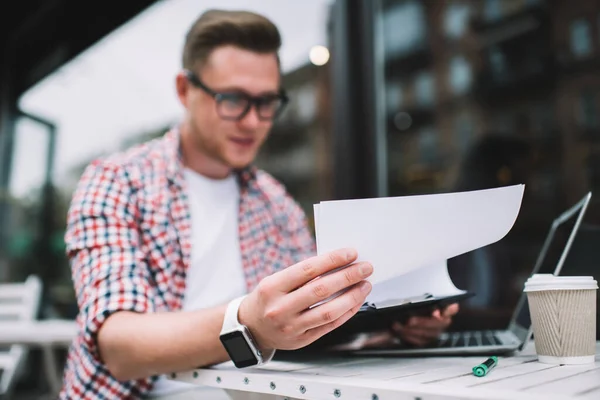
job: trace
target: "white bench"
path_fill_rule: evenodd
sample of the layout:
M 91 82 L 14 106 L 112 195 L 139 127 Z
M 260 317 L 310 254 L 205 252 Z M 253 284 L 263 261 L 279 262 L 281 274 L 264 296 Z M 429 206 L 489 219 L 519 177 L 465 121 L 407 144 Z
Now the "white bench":
M 7 324 L 16 323 L 26 321 L 32 321 L 36 319 L 40 301 L 42 286 L 41 280 L 36 276 L 31 276 L 23 283 L 12 283 L 0 284 L 0 322 Z M 0 396 L 9 394 L 22 371 L 23 366 L 28 353 L 28 347 L 16 344 L 11 345 L 4 349 L 0 349 L 0 370 L 2 374 L 0 378 Z

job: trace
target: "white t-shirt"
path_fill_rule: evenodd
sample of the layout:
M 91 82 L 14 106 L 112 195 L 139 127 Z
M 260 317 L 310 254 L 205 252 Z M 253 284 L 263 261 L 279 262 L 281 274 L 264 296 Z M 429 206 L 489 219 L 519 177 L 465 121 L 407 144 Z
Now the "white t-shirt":
M 189 207 L 191 215 L 192 239 L 191 262 L 186 277 L 186 288 L 182 310 L 194 310 L 223 304 L 246 293 L 246 286 L 242 266 L 238 227 L 239 201 L 240 197 L 238 184 L 234 174 L 223 180 L 210 179 L 186 168 L 184 173 L 188 190 Z M 151 396 L 159 396 L 198 387 L 187 384 L 168 380 L 161 376 L 151 392 Z M 201 388 L 207 392 L 220 389 Z

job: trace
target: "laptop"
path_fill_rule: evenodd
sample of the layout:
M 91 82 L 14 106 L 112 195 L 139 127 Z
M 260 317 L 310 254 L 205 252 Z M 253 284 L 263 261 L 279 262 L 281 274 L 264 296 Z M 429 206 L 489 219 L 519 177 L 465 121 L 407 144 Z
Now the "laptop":
M 522 350 L 532 336 L 532 327 L 527 300 L 526 293 L 523 292 L 517 304 L 507 329 L 499 330 L 448 332 L 441 335 L 437 342 L 429 346 L 421 348 L 403 347 L 385 347 L 353 350 L 349 353 L 357 355 L 368 355 L 372 356 L 391 355 L 453 355 L 502 354 Z M 532 274 L 541 273 L 551 273 L 555 275 L 559 275 L 573 242 L 591 198 L 591 192 L 585 195 L 579 202 L 561 214 L 553 221 L 534 266 Z

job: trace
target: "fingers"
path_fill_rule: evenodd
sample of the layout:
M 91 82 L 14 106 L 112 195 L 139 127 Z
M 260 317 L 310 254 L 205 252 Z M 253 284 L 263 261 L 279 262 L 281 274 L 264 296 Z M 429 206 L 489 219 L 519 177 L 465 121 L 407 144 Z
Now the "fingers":
M 364 281 L 337 297 L 321 305 L 305 311 L 298 316 L 297 322 L 299 329 L 310 330 L 334 322 L 346 314 L 350 310 L 361 307 L 372 288 L 370 282 Z
M 450 305 L 443 311 L 442 316 L 447 317 L 451 317 L 457 314 L 459 310 L 459 306 L 458 303 L 455 303 Z
M 328 253 L 310 258 L 287 268 L 277 273 L 278 285 L 281 292 L 288 293 L 298 288 L 317 277 L 335 269 L 345 266 L 355 261 L 358 255 L 355 249 L 340 249 Z
M 372 274 L 374 268 L 366 262 L 361 262 L 347 267 L 312 281 L 286 296 L 285 302 L 289 307 L 297 312 L 303 311 L 319 302 L 329 298 L 333 295 L 362 281 Z
M 408 333 L 402 337 L 403 341 L 410 344 L 414 346 L 422 347 L 427 345 L 431 343 L 436 338 L 430 338 L 422 336 L 421 336 L 417 334 Z
M 392 324 L 392 331 L 405 342 L 409 343 L 416 346 L 423 346 L 430 343 L 438 338 L 451 323 L 451 317 L 444 317 L 437 309 L 432 315 L 432 317 L 411 317 L 404 326 L 399 323 Z
M 417 327 L 411 327 L 403 326 L 399 324 L 394 324 L 392 327 L 392 331 L 404 342 L 408 343 L 415 346 L 423 346 L 432 342 L 436 340 L 442 333 L 444 329 L 424 329 Z
M 450 317 L 441 317 L 437 318 L 433 317 L 411 317 L 405 324 L 406 327 L 417 327 L 423 329 L 431 329 L 435 330 L 444 329 L 448 327 L 452 321 Z
M 431 316 L 421 317 L 418 316 L 412 317 L 403 325 L 396 323 L 392 325 L 391 330 L 403 341 L 416 346 L 425 346 L 438 338 L 452 322 L 452 317 L 459 312 L 459 304 L 452 304 L 442 310 L 437 309 L 432 312 Z
M 425 328 L 418 326 L 409 326 L 395 325 L 391 326 L 393 331 L 401 336 L 402 335 L 408 334 L 422 336 L 428 338 L 434 338 L 439 336 L 444 330 L 442 327 L 430 328 Z
M 386 331 L 384 332 L 376 333 L 369 336 L 362 344 L 362 348 L 367 348 L 386 347 L 398 344 L 398 338 L 390 332 Z
M 320 326 L 316 328 L 309 330 L 305 333 L 303 338 L 306 343 L 311 343 L 315 341 L 324 335 L 330 332 L 339 327 L 345 323 L 357 313 L 360 308 L 360 305 L 358 305 L 353 308 L 345 313 L 340 317 L 334 321 L 328 323 Z

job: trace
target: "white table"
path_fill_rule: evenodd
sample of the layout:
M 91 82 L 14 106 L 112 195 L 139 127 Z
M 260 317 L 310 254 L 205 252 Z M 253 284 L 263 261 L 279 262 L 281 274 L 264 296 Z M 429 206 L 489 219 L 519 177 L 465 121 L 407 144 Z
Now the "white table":
M 73 320 L 32 320 L 30 321 L 8 321 L 0 322 L 0 346 L 22 345 L 24 346 L 41 348 L 43 353 L 44 367 L 51 390 L 57 394 L 61 387 L 62 377 L 62 368 L 58 368 L 57 362 L 54 353 L 54 348 L 68 348 L 77 334 L 77 323 Z
M 200 385 L 204 385 L 237 391 L 261 393 L 267 398 L 312 399 L 423 400 L 460 399 L 502 400 L 533 400 L 600 399 L 600 356 L 596 356 L 595 364 L 576 366 L 556 366 L 539 363 L 535 354 L 534 347 L 532 343 L 521 353 L 507 357 L 501 357 L 497 367 L 486 376 L 479 378 L 472 375 L 471 367 L 483 361 L 482 357 L 383 358 L 350 358 L 289 362 L 275 361 L 261 367 L 238 370 L 229 362 L 211 368 L 199 369 L 177 374 L 172 379 Z M 597 355 L 600 351 L 600 341 L 597 345 Z

